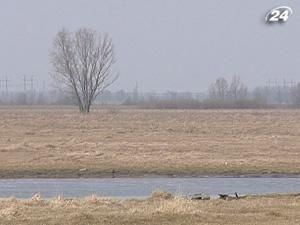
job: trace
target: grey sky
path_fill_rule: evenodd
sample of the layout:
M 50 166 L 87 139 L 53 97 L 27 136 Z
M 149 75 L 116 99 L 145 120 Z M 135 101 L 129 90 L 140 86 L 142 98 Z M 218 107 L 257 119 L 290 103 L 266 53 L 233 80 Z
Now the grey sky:
M 111 89 L 115 90 L 122 89 L 131 90 L 137 81 L 141 90 L 148 91 L 164 91 L 168 90 L 189 91 L 204 91 L 211 82 L 218 76 L 230 77 L 235 74 L 239 75 L 250 87 L 263 84 L 269 79 L 293 79 L 299 82 L 300 68 L 300 1 L 251 0 L 247 1 L 237 0 L 100 0 L 25 0 L 1 0 L 0 15 L 0 78 L 9 77 L 11 86 L 21 87 L 23 75 L 33 76 L 41 84 L 43 80 L 50 84 L 49 74 L 50 68 L 48 55 L 51 48 L 53 38 L 59 29 L 64 27 L 73 30 L 82 27 L 87 27 L 95 29 L 100 32 L 108 32 L 113 39 L 116 49 L 118 62 L 117 68 L 121 76 Z M 287 5 L 293 8 L 294 13 L 286 25 L 276 25 L 268 26 L 262 22 L 267 11 L 278 5 Z

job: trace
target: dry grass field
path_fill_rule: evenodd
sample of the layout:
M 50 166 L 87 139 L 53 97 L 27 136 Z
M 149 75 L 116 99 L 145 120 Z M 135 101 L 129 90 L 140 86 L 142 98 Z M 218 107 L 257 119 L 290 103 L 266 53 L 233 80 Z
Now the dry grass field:
M 192 225 L 210 224 L 239 225 L 266 225 L 295 225 L 300 224 L 300 196 L 283 195 L 280 196 L 249 197 L 245 199 L 228 201 L 222 200 L 198 201 L 193 201 L 180 198 L 168 199 L 153 197 L 147 200 L 116 200 L 91 197 L 79 200 L 65 199 L 60 198 L 49 200 L 43 200 L 36 197 L 31 200 L 24 200 L 8 199 L 0 200 L 0 224 L 7 225 L 56 225 L 60 224 L 69 225 L 85 225 L 89 224 L 98 225 L 106 224 L 117 225 L 133 224 L 140 225 L 164 224 L 173 225 L 181 225 L 185 224 Z
M 174 176 L 231 175 L 253 174 L 257 175 L 282 174 L 300 174 L 300 111 L 296 110 L 145 110 L 116 108 L 96 109 L 89 115 L 81 115 L 76 108 L 68 107 L 61 108 L 57 107 L 1 107 L 0 112 L 0 177 L 4 178 L 23 177 L 104 177 L 111 176 L 112 169 L 116 171 L 116 176 L 155 176 L 159 175 Z

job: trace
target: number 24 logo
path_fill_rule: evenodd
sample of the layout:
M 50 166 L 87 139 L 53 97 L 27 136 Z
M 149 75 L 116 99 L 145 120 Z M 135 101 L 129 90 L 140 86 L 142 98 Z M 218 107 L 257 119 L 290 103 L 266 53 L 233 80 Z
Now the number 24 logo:
M 287 21 L 289 17 L 289 12 L 290 11 L 286 10 L 281 13 L 279 10 L 275 10 L 270 14 L 272 15 L 269 20 L 269 21 L 274 22 L 278 22 L 280 20 Z
M 278 8 L 273 9 L 267 13 L 266 17 L 266 21 L 270 23 L 275 22 L 286 22 L 289 18 L 289 16 L 293 13 L 291 8 L 290 7 L 282 6 L 280 7 L 276 7 Z

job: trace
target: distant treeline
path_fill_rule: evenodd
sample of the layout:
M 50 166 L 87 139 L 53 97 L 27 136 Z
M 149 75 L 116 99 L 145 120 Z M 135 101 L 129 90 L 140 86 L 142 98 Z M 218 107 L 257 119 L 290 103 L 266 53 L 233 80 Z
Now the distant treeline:
M 271 84 L 250 90 L 241 80 L 238 76 L 234 76 L 230 81 L 222 77 L 219 78 L 209 86 L 207 93 L 185 93 L 169 92 L 159 96 L 157 95 L 149 95 L 139 94 L 137 88 L 133 91 L 131 96 L 128 96 L 124 103 L 126 105 L 136 105 L 143 108 L 174 109 L 216 109 L 220 108 L 229 109 L 274 108 L 300 108 L 300 83 L 296 84 L 292 83 L 288 84 L 284 82 L 281 84 Z
M 97 98 L 95 103 L 105 105 L 105 104 L 114 105 L 112 104 L 133 106 L 141 108 L 158 109 L 216 109 L 221 108 L 228 109 L 275 108 L 300 108 L 300 83 L 296 84 L 291 83 L 289 84 L 284 83 L 280 85 L 266 85 L 250 90 L 241 80 L 238 76 L 235 76 L 230 80 L 220 77 L 210 85 L 206 93 L 179 92 L 169 91 L 165 93 L 149 93 L 139 92 L 137 84 L 131 92 L 122 90 L 114 92 L 109 91 L 105 91 Z M 13 105 L 46 105 L 50 104 L 54 105 L 76 105 L 76 99 L 70 97 L 67 93 L 60 91 L 35 92 L 31 90 L 26 92 L 0 92 L 0 104 Z

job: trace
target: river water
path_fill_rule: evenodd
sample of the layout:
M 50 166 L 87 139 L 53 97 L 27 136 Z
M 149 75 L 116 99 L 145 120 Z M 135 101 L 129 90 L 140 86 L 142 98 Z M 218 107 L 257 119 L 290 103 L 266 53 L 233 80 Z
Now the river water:
M 13 196 L 19 198 L 29 198 L 38 193 L 47 198 L 60 196 L 69 197 L 84 197 L 94 195 L 106 197 L 125 198 L 145 198 L 150 196 L 153 191 L 160 190 L 167 191 L 178 195 L 207 194 L 211 196 L 215 196 L 220 193 L 225 194 L 231 194 L 236 192 L 242 195 L 247 194 L 285 193 L 300 193 L 300 178 L 135 178 L 116 178 L 114 179 L 14 179 L 0 180 L 0 197 L 5 198 Z

